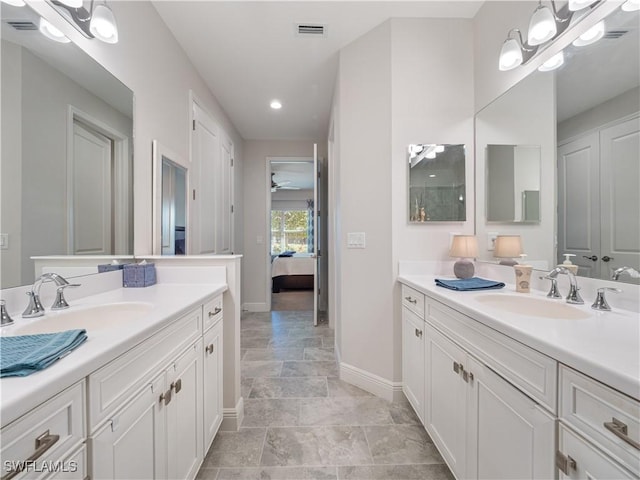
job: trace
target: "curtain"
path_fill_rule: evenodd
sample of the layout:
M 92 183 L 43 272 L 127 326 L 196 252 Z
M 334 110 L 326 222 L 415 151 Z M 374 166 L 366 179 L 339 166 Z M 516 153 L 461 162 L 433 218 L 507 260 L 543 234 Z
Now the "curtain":
M 310 253 L 315 253 L 313 249 L 314 245 L 314 203 L 313 199 L 308 199 L 307 202 L 308 217 L 307 222 L 307 251 Z

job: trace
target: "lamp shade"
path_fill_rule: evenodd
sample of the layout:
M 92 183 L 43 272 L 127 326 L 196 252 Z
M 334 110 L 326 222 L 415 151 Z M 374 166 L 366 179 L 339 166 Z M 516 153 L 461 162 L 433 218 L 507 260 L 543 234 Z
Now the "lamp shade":
M 546 72 L 554 70 L 558 68 L 564 64 L 564 55 L 562 50 L 559 53 L 553 56 L 539 67 L 538 66 L 538 70 L 542 72 Z
M 599 22 L 585 32 L 572 42 L 574 46 L 578 47 L 590 45 L 598 41 L 604 36 L 605 32 L 605 24 L 604 20 Z
M 112 11 L 106 4 L 102 4 L 95 7 L 93 11 L 90 23 L 90 32 L 96 38 L 106 43 L 114 44 L 118 42 L 118 32 L 115 17 Z
M 499 71 L 507 71 L 517 67 L 523 63 L 523 56 L 521 47 L 517 40 L 513 38 L 507 38 L 502 46 L 499 59 Z
M 0 0 L 0 3 L 5 3 L 12 6 L 21 7 L 25 6 L 27 4 L 22 0 Z
M 453 239 L 449 254 L 450 257 L 468 258 L 474 258 L 478 256 L 478 246 L 476 237 L 472 235 L 455 235 Z
M 533 46 L 542 44 L 554 37 L 557 32 L 557 27 L 554 15 L 549 7 L 539 5 L 534 12 L 530 20 L 528 32 L 528 44 Z
M 69 43 L 70 41 L 59 29 L 54 26 L 49 22 L 43 18 L 40 18 L 39 23 L 39 31 L 45 36 L 51 40 L 61 43 Z
M 517 258 L 523 253 L 522 248 L 521 237 L 518 235 L 500 235 L 496 237 L 494 251 L 494 257 L 499 258 Z
M 627 0 L 622 6 L 621 8 L 623 11 L 630 12 L 636 11 L 640 10 L 640 0 Z

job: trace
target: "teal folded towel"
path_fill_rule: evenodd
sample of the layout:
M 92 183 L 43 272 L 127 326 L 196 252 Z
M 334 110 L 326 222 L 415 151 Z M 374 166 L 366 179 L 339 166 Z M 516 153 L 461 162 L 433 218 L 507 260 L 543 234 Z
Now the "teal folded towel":
M 499 289 L 504 287 L 505 283 L 484 279 L 476 277 L 465 279 L 450 280 L 442 279 L 435 279 L 436 285 L 442 287 L 458 291 L 486 290 L 487 289 Z
M 87 339 L 86 329 L 76 329 L 55 333 L 18 336 L 0 336 L 0 377 L 15 376 L 26 376 L 46 368 L 56 361 L 69 353 L 81 344 Z

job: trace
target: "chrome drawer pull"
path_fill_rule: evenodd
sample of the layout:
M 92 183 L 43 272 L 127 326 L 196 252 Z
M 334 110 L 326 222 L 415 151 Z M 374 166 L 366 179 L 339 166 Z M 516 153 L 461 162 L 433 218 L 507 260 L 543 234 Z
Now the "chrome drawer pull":
M 170 385 L 170 390 L 174 390 L 176 394 L 180 392 L 182 387 L 182 384 L 181 379 L 178 379 Z
M 604 422 L 604 427 L 615 435 L 619 438 L 633 447 L 638 450 L 640 450 L 640 443 L 632 439 L 628 435 L 628 426 L 616 418 L 612 418 L 612 422 Z
M 416 328 L 415 331 L 415 336 L 419 338 L 421 338 L 423 333 L 422 330 L 420 330 Z
M 409 303 L 416 304 L 417 304 L 417 299 L 413 299 L 411 296 L 407 296 L 406 298 L 405 296 L 405 301 L 406 299 Z
M 461 365 L 457 362 L 454 361 L 453 364 L 453 369 L 456 374 L 458 374 L 460 373 Z
M 222 308 L 216 306 L 213 312 L 209 311 L 208 314 L 209 318 L 211 318 L 218 314 L 222 311 Z
M 212 354 L 214 350 L 214 344 L 211 344 L 205 347 L 205 351 L 209 354 Z
M 160 395 L 159 399 L 160 403 L 164 403 L 164 405 L 168 405 L 171 402 L 172 398 L 172 390 L 170 389 Z
M 54 445 L 60 438 L 60 436 L 56 434 L 52 435 L 48 429 L 47 431 L 35 439 L 35 447 L 36 449 L 33 454 L 28 457 L 25 461 L 21 463 L 22 467 L 19 467 L 9 472 L 5 475 L 1 477 L 1 480 L 9 480 L 23 471 L 24 467 L 30 463 L 35 461 Z

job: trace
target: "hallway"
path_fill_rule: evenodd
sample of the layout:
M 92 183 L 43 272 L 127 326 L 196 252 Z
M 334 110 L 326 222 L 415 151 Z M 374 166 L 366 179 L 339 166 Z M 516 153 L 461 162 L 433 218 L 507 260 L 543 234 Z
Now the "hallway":
M 333 331 L 325 323 L 313 328 L 311 312 L 286 311 L 261 313 L 244 313 L 241 322 L 242 392 L 244 399 L 245 417 L 240 431 L 218 433 L 198 475 L 202 480 L 253 479 L 284 479 L 288 480 L 335 479 L 385 480 L 396 479 L 454 479 L 407 401 L 390 403 L 340 380 L 335 360 Z

